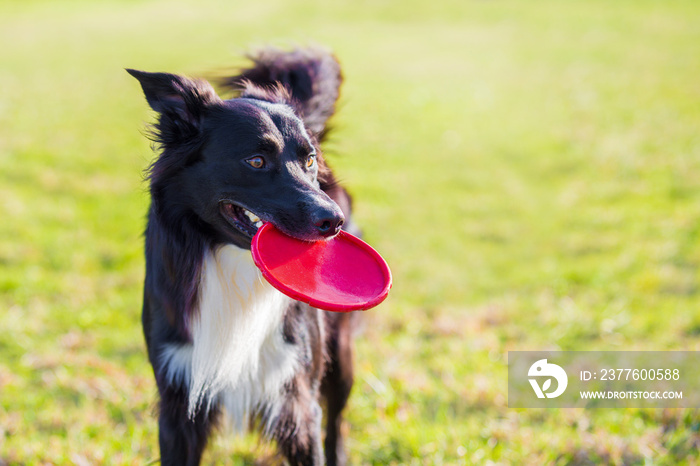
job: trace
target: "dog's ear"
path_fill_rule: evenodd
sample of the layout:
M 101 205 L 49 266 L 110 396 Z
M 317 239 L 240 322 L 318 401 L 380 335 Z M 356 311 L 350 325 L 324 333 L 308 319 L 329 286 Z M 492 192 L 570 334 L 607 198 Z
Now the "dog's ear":
M 220 79 L 219 84 L 225 88 L 244 93 L 249 92 L 249 83 L 265 89 L 275 90 L 275 86 L 281 86 L 286 89 L 293 100 L 287 102 L 295 108 L 309 130 L 322 139 L 327 130 L 327 123 L 334 112 L 342 80 L 340 66 L 336 58 L 327 50 L 315 47 L 311 47 L 285 51 L 274 48 L 266 48 L 249 55 L 253 66 L 241 70 L 239 75 Z
M 152 109 L 161 114 L 160 131 L 167 130 L 163 125 L 173 124 L 176 128 L 170 128 L 186 132 L 200 128 L 202 112 L 206 106 L 221 101 L 210 84 L 203 80 L 194 80 L 173 74 L 163 73 L 152 73 L 130 69 L 125 70 L 137 79 L 141 85 L 148 103 Z

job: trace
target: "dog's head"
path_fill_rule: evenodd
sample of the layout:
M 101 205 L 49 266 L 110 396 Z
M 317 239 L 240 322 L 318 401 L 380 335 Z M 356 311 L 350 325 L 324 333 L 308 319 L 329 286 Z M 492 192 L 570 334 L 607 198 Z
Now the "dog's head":
M 341 209 L 320 187 L 319 181 L 330 173 L 323 160 L 317 142 L 293 109 L 294 102 L 282 87 L 260 89 L 250 84 L 238 99 L 222 100 L 207 82 L 169 74 L 126 70 L 140 81 L 149 105 L 160 115 L 153 131 L 154 140 L 161 146 L 162 152 L 150 169 L 151 191 L 156 213 L 176 225 L 180 217 L 196 224 L 200 230 L 209 233 L 221 241 L 231 242 L 242 247 L 250 247 L 251 239 L 262 222 L 270 222 L 289 235 L 303 240 L 314 241 L 332 237 L 338 233 L 344 221 Z

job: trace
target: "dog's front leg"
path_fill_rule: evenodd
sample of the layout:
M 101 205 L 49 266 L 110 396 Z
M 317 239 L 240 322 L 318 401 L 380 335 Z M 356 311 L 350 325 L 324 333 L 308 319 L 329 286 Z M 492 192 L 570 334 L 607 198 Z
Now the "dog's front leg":
M 322 410 L 316 398 L 310 397 L 308 392 L 304 393 L 294 392 L 287 394 L 283 407 L 272 434 L 276 440 L 281 453 L 285 456 L 290 465 L 308 466 L 306 465 L 318 466 L 323 465 L 323 451 L 321 439 Z
M 189 419 L 187 413 L 187 398 L 182 390 L 176 389 L 169 386 L 161 391 L 161 397 L 159 417 L 159 440 L 161 456 L 161 465 L 166 466 L 196 466 L 200 464 L 202 454 L 205 447 L 212 427 L 218 414 L 218 409 L 213 408 L 206 413 L 201 408 L 193 419 Z

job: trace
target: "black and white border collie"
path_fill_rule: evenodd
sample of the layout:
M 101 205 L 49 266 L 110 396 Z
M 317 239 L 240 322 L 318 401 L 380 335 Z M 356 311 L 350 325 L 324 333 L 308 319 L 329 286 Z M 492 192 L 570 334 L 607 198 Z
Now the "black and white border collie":
M 328 240 L 342 228 L 352 231 L 349 194 L 336 182 L 318 147 L 335 107 L 341 81 L 340 67 L 332 55 L 317 49 L 299 49 L 288 52 L 266 49 L 251 57 L 254 65 L 222 83 L 237 94 L 230 100 L 221 99 L 208 82 L 171 74 L 126 70 L 140 82 L 149 106 L 159 114 L 151 135 L 161 151 L 149 171 L 151 202 L 145 236 L 146 271 L 142 320 L 149 355 L 159 392 L 159 439 L 162 465 L 197 465 L 213 428 L 225 413 L 239 429 L 256 426 L 266 438 L 274 440 L 289 464 L 316 465 L 325 462 L 330 465 L 345 463 L 341 430 L 341 415 L 353 382 L 351 332 L 353 314 L 323 312 L 287 297 L 269 285 L 253 263 L 250 251 L 251 239 L 262 222 L 270 222 L 289 235 L 307 241 Z M 323 446 L 321 399 L 326 402 L 325 442 Z

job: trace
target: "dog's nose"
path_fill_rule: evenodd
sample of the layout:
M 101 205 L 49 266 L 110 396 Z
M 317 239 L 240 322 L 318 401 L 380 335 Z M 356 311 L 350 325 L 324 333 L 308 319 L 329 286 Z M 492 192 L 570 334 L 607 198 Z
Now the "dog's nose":
M 344 217 L 341 215 L 337 215 L 330 217 L 325 217 L 320 219 L 315 222 L 316 227 L 321 236 L 326 237 L 330 237 L 335 235 L 339 232 L 341 228 L 344 223 Z

